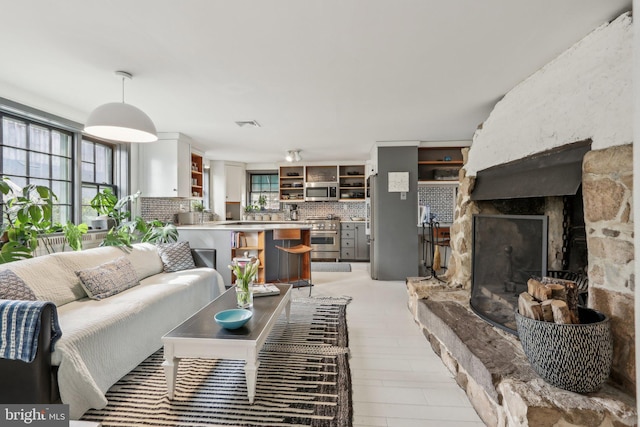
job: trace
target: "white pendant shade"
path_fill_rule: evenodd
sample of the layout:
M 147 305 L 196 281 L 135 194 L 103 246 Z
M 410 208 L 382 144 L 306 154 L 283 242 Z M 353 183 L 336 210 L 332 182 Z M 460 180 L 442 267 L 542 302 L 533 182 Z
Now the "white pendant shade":
M 143 143 L 154 142 L 158 140 L 156 128 L 149 116 L 139 109 L 129 104 L 122 102 L 114 102 L 102 105 L 98 107 L 92 112 L 87 120 L 84 130 L 89 134 L 101 138 L 120 142 L 139 143 Z

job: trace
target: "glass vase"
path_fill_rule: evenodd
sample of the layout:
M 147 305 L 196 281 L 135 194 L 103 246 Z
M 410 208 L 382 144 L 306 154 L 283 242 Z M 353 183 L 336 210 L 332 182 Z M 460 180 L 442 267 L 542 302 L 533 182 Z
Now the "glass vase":
M 237 306 L 240 308 L 251 308 L 253 305 L 253 294 L 251 284 L 252 286 L 252 281 L 245 281 L 239 278 L 236 282 L 236 290 Z

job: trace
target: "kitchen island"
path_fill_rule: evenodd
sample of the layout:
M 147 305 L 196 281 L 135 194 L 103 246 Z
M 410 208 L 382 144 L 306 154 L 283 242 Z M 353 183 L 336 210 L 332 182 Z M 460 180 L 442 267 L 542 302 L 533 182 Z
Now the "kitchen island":
M 262 222 L 234 221 L 217 221 L 194 225 L 178 225 L 179 241 L 188 241 L 191 248 L 211 248 L 216 249 L 217 263 L 217 269 L 224 279 L 225 286 L 229 287 L 233 285 L 235 281 L 228 266 L 234 257 L 254 256 L 260 259 L 261 265 L 258 282 L 262 283 L 275 282 L 279 279 L 286 281 L 287 277 L 286 264 L 286 254 L 277 249 L 276 245 L 287 246 L 287 243 L 273 240 L 273 230 L 280 229 L 301 229 L 301 237 L 299 241 L 291 241 L 292 246 L 300 243 L 310 245 L 310 226 L 302 222 L 287 221 L 283 222 L 274 221 Z M 298 280 L 310 280 L 311 270 L 311 258 L 309 253 L 302 255 L 300 277 L 298 277 L 298 257 L 292 256 L 289 262 L 289 274 L 291 281 Z

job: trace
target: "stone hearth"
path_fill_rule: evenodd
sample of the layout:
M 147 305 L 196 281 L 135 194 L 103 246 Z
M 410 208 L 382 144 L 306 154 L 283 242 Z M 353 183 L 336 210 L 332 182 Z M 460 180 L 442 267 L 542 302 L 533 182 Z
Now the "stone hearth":
M 605 385 L 599 392 L 583 395 L 563 390 L 549 385 L 533 371 L 517 338 L 490 325 L 473 313 L 468 306 L 468 292 L 448 286 L 434 280 L 423 280 L 419 278 L 408 278 L 407 283 L 409 298 L 409 308 L 432 347 L 466 393 L 482 420 L 489 426 L 563 426 L 576 425 L 594 427 L 617 426 L 634 426 L 637 422 L 635 399 L 611 383 Z

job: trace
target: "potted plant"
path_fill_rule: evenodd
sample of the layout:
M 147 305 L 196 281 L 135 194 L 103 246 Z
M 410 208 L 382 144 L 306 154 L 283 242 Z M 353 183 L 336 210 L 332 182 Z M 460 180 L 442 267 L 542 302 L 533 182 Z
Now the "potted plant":
M 253 220 L 254 218 L 253 213 L 256 209 L 257 208 L 253 205 L 246 205 L 244 209 L 244 219 L 247 220 Z
M 176 226 L 172 223 L 166 223 L 156 220 L 147 221 L 140 217 L 131 218 L 131 213 L 127 208 L 130 203 L 136 202 L 140 195 L 140 192 L 123 197 L 116 202 L 108 213 L 109 218 L 113 219 L 114 225 L 110 228 L 100 246 L 117 246 L 125 249 L 131 247 L 133 243 L 141 242 L 158 243 L 168 243 L 177 241 L 178 233 Z
M 258 200 L 258 204 L 260 208 L 260 210 L 264 211 L 267 203 L 267 199 L 265 195 L 260 195 L 259 199 Z
M 65 235 L 66 240 L 71 248 L 75 251 L 81 251 L 83 247 L 82 236 L 88 232 L 88 225 L 84 223 L 78 224 L 79 225 L 74 224 L 69 220 L 66 225 L 62 228 Z
M 92 221 L 92 228 L 97 229 L 111 229 L 115 224 L 115 220 L 111 214 L 115 211 L 115 207 L 118 202 L 118 198 L 115 196 L 110 188 L 104 188 L 94 196 L 94 197 L 90 202 L 90 206 L 96 211 L 98 215 L 95 220 Z
M 196 200 L 192 202 L 192 210 L 195 212 L 199 213 L 199 217 L 198 221 L 199 223 L 203 223 L 204 205 L 202 201 L 200 200 Z
M 0 191 L 2 195 L 2 202 L 3 220 L 0 226 L 0 234 L 2 238 L 0 253 L 0 263 L 4 263 L 32 257 L 38 245 L 38 236 L 46 233 L 50 233 L 56 228 L 52 222 L 52 213 L 53 201 L 57 199 L 54 193 L 47 187 L 30 184 L 21 188 L 6 177 L 0 181 Z M 48 239 L 43 239 L 44 244 L 48 246 Z M 46 249 L 51 251 L 50 246 Z

